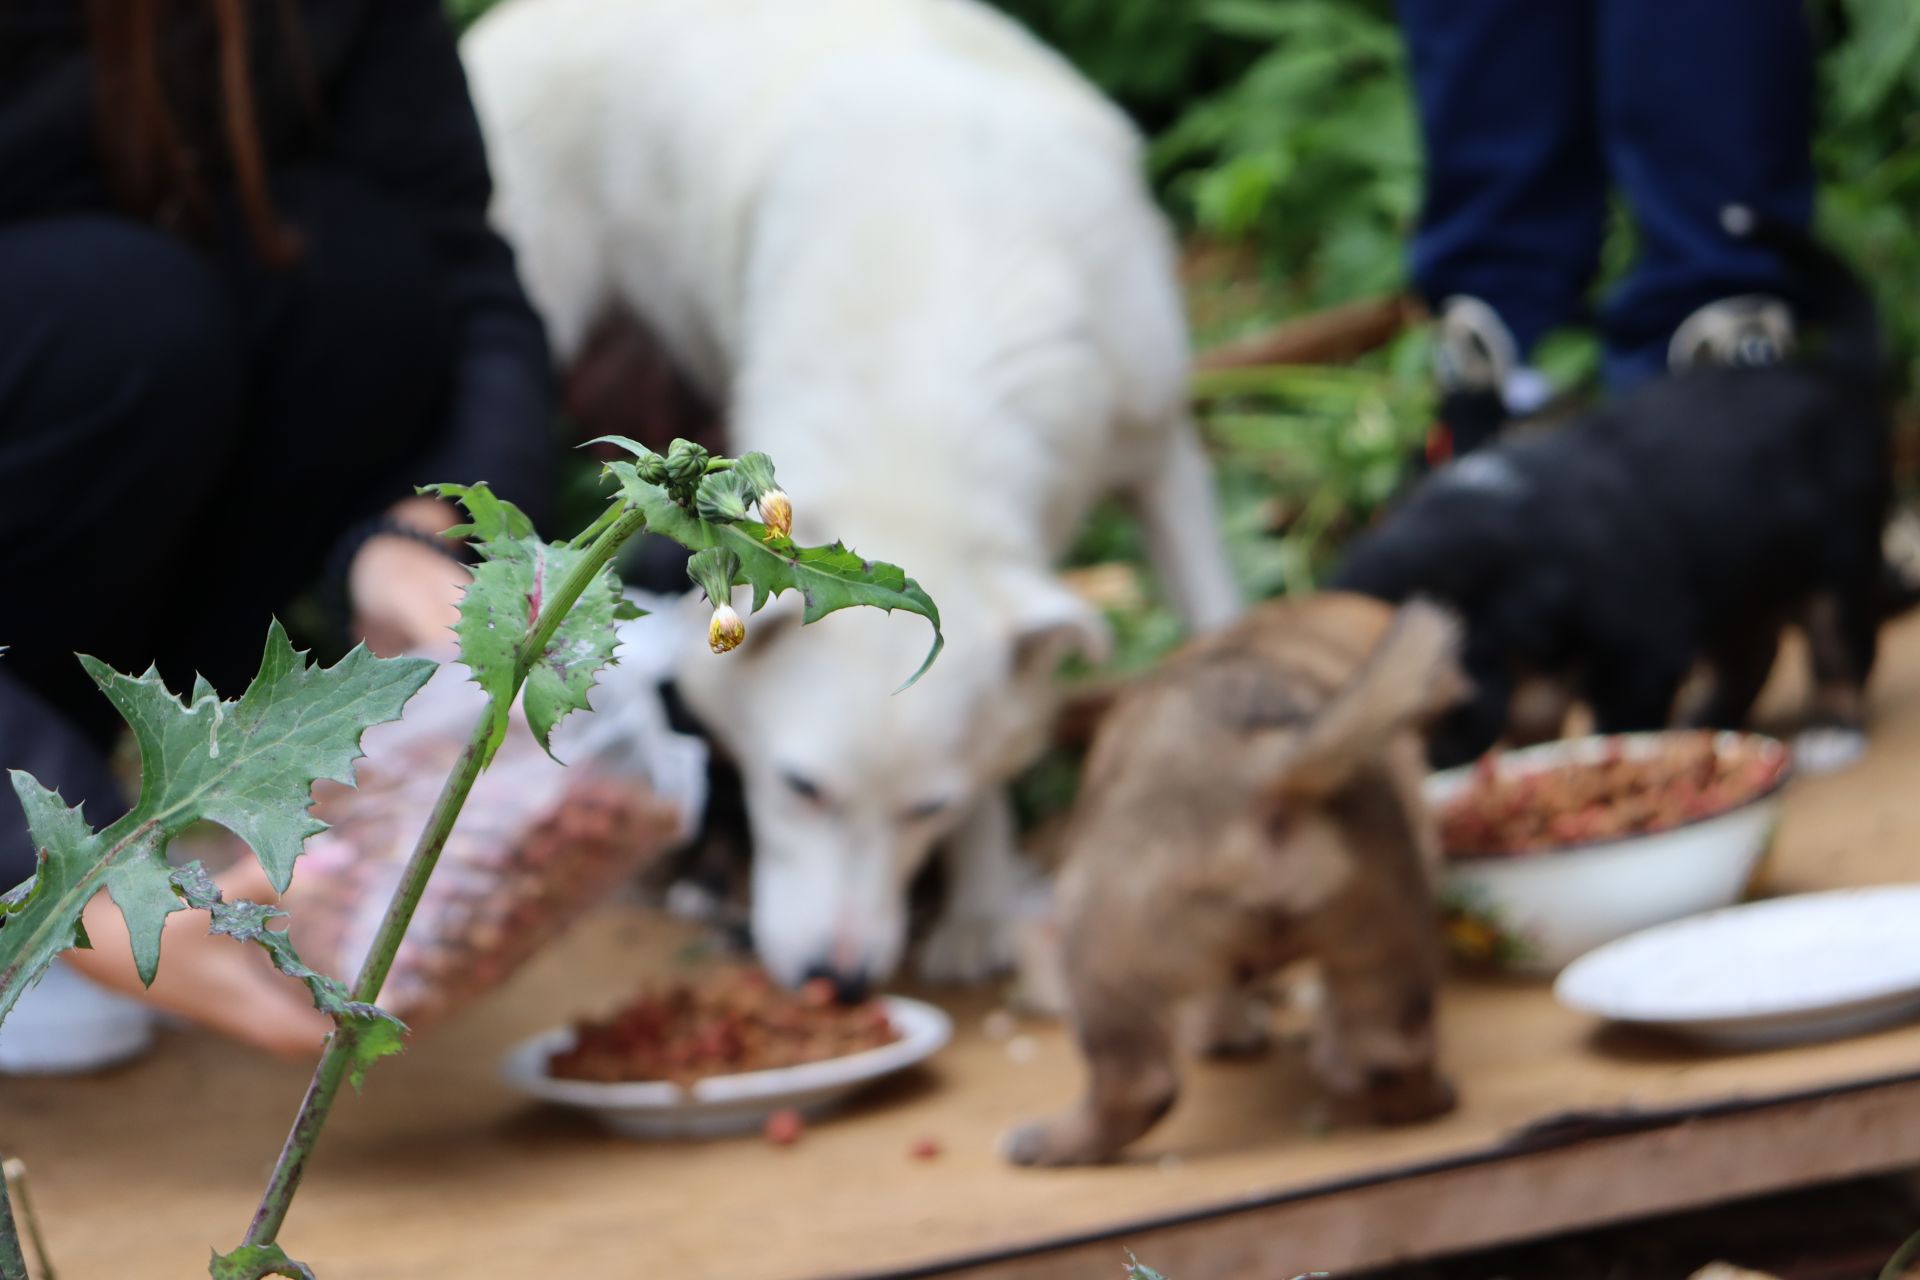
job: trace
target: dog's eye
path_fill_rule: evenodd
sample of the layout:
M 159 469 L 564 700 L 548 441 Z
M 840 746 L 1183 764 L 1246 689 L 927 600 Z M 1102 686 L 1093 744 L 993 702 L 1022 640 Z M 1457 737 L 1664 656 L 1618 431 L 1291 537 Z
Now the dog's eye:
M 948 808 L 950 802 L 944 798 L 934 798 L 919 803 L 906 810 L 904 816 L 907 821 L 923 821 L 933 818 Z
M 792 773 L 784 773 L 783 779 L 787 786 L 800 798 L 810 803 L 819 803 L 823 798 L 823 794 L 819 786 L 810 780 L 800 775 Z

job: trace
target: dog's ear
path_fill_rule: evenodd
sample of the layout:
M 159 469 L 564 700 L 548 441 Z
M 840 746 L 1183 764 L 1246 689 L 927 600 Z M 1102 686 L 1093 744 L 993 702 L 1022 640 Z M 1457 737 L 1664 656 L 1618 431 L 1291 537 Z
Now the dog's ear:
M 1023 574 L 1019 586 L 1008 595 L 1012 624 L 1012 670 L 1017 677 L 1051 678 L 1065 659 L 1075 656 L 1096 665 L 1111 658 L 1113 642 L 1110 628 L 1100 610 L 1051 575 Z

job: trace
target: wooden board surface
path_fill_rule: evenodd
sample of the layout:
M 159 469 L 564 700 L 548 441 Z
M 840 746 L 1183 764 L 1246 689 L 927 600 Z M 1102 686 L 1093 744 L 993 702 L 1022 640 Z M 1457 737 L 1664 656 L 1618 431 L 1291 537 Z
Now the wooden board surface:
M 524 1104 L 495 1081 L 496 1057 L 516 1038 L 618 997 L 674 950 L 676 928 L 630 911 L 608 910 L 532 966 L 506 991 L 373 1071 L 364 1099 L 345 1098 L 292 1215 L 284 1243 L 329 1280 L 586 1276 L 754 1280 L 947 1274 L 1029 1278 L 1101 1276 L 1132 1246 L 1183 1280 L 1353 1267 L 1920 1161 L 1920 1085 L 1920 1027 L 1800 1050 L 1718 1056 L 1596 1028 L 1557 1007 L 1539 984 L 1459 981 L 1443 1003 L 1444 1038 L 1465 1105 L 1440 1123 L 1396 1132 L 1333 1125 L 1290 1048 L 1256 1064 L 1197 1068 L 1176 1114 L 1123 1167 L 1063 1173 L 1013 1171 L 998 1163 L 992 1143 L 1008 1123 L 1063 1105 L 1079 1085 L 1079 1064 L 1055 1029 L 1034 1026 L 1026 1062 L 980 1031 L 987 999 L 951 1001 L 961 1035 L 931 1067 L 887 1086 L 787 1151 L 750 1141 L 650 1146 L 604 1136 L 581 1118 Z M 202 1275 L 208 1248 L 237 1241 L 308 1074 L 177 1032 L 138 1066 L 87 1080 L 0 1080 L 0 1147 L 25 1158 L 62 1278 Z M 1874 698 L 1878 718 L 1872 755 L 1847 775 L 1799 783 L 1791 796 L 1769 887 L 1789 891 L 1920 878 L 1920 625 L 1895 630 Z M 909 1147 L 930 1136 L 946 1149 L 936 1162 L 911 1160 Z

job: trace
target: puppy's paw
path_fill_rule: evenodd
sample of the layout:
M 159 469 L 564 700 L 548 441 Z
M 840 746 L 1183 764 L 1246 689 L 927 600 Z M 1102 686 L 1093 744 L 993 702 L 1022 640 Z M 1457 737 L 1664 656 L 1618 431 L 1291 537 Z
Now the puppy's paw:
M 1098 1151 L 1063 1134 L 1062 1129 L 1071 1127 L 1052 1122 L 1035 1122 L 1020 1126 L 1005 1133 L 998 1144 L 1001 1157 L 1015 1166 L 1037 1168 L 1057 1168 L 1098 1163 L 1109 1157 L 1102 1151 Z
M 1821 727 L 1805 729 L 1797 735 L 1794 742 L 1795 765 L 1802 772 L 1811 775 L 1829 774 L 1843 770 L 1858 762 L 1865 755 L 1867 744 L 1866 734 L 1858 730 L 1840 727 Z
M 1015 924 L 1005 916 L 946 915 L 939 920 L 924 942 L 919 957 L 919 972 L 924 981 L 935 984 L 974 985 L 1011 971 L 1016 963 Z
M 1049 1128 L 1045 1123 L 1029 1123 L 1008 1131 L 1002 1137 L 998 1145 L 1001 1156 L 1011 1164 L 1023 1167 L 1041 1167 L 1049 1163 L 1047 1158 L 1051 1147 Z
M 1414 1124 L 1451 1112 L 1457 1104 L 1457 1095 L 1450 1082 L 1429 1066 L 1415 1069 L 1377 1069 L 1368 1073 L 1362 1100 L 1367 1112 L 1376 1123 L 1388 1125 Z

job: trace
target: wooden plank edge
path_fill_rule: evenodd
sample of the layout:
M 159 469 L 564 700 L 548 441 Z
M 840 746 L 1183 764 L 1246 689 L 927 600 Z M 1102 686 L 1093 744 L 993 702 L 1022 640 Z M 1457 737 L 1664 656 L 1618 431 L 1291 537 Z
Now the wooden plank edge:
M 1920 1073 L 1760 1099 L 1736 1098 L 1702 1107 L 1553 1120 L 1475 1152 L 1045 1241 L 1037 1241 L 907 1267 L 850 1273 L 818 1280 L 1032 1280 L 1103 1274 L 1131 1251 L 1177 1280 L 1241 1280 L 1249 1276 L 1291 1277 L 1307 1271 L 1345 1272 L 1462 1253 L 1791 1189 L 1920 1165 Z

